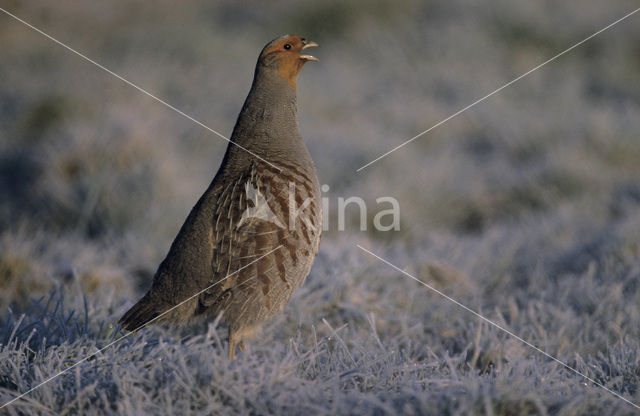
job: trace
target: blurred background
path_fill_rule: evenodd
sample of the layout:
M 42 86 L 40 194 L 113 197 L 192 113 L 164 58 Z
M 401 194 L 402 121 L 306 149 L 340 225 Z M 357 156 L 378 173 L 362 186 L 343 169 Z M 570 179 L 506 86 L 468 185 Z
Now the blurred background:
M 640 328 L 640 136 L 640 14 L 629 18 L 362 171 L 356 169 L 633 10 L 639 3 L 629 0 L 568 2 L 513 0 L 427 2 L 410 0 L 273 2 L 268 8 L 261 2 L 204 1 L 104 2 L 1 0 L 0 6 L 228 137 L 251 84 L 256 59 L 264 44 L 283 33 L 300 34 L 321 44 L 314 53 L 321 61 L 304 66 L 297 86 L 301 132 L 316 164 L 321 184 L 330 184 L 330 229 L 323 237 L 320 254 L 307 284 L 287 310 L 293 327 L 326 316 L 352 323 L 346 333 L 358 338 L 360 314 L 396 315 L 422 324 L 418 342 L 455 353 L 476 336 L 472 317 L 359 251 L 354 245 L 360 243 L 473 308 L 493 313 L 517 332 L 561 356 L 599 354 L 617 343 L 637 345 Z M 0 314 L 29 306 L 29 300 L 64 285 L 95 300 L 109 292 L 113 307 L 103 318 L 113 322 L 144 290 L 193 204 L 207 187 L 222 160 L 226 142 L 13 19 L 0 12 Z M 356 209 L 347 212 L 347 231 L 337 232 L 337 197 L 362 196 L 368 203 L 369 225 L 377 211 L 376 197 L 395 196 L 401 207 L 401 231 L 361 233 Z M 505 351 L 486 339 L 486 365 Z M 400 331 L 392 319 L 381 319 L 379 333 Z M 640 377 L 639 367 L 633 367 L 625 381 Z
M 640 198 L 640 118 L 638 114 L 640 95 L 640 28 L 634 16 L 357 174 L 356 169 L 625 14 L 635 3 L 627 0 L 612 3 L 500 1 L 490 3 L 392 1 L 367 2 L 277 2 L 267 9 L 256 3 L 184 1 L 178 5 L 163 1 L 148 5 L 123 1 L 100 5 L 64 1 L 49 5 L 37 1 L 3 2 L 1 6 L 228 137 L 248 91 L 258 53 L 266 42 L 282 33 L 299 33 L 320 43 L 320 63 L 307 65 L 300 77 L 299 106 L 302 133 L 317 165 L 321 183 L 330 185 L 330 229 L 322 243 L 326 249 L 337 236 L 337 196 L 361 196 L 368 201 L 369 224 L 378 209 L 376 197 L 395 196 L 401 205 L 401 232 L 359 233 L 356 208 L 347 211 L 348 239 L 393 241 L 394 246 L 424 246 L 433 236 L 491 243 L 495 233 L 530 252 L 523 261 L 532 267 L 547 249 L 557 252 L 576 238 L 584 245 L 634 217 Z M 215 174 L 227 145 L 224 141 L 4 14 L 0 28 L 0 209 L 2 282 L 5 301 L 28 293 L 48 285 L 38 267 L 76 270 L 86 288 L 102 284 L 129 285 L 126 274 L 136 269 L 152 273 L 190 209 Z

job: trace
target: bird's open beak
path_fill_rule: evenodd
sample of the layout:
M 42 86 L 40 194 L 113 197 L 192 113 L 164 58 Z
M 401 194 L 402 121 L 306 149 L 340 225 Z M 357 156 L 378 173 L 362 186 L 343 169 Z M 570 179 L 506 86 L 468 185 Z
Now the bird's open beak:
M 315 57 L 311 55 L 300 55 L 300 59 L 302 59 L 306 61 L 314 61 L 318 62 L 319 60 Z M 316 43 L 312 41 L 305 41 L 303 46 L 302 49 L 303 50 L 310 47 L 316 47 L 320 46 Z

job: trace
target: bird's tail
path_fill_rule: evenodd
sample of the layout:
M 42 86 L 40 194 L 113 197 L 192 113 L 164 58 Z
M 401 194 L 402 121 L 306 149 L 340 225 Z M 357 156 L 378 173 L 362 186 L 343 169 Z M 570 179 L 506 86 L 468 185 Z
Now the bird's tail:
M 123 328 L 129 331 L 133 331 L 138 329 L 146 324 L 158 316 L 157 308 L 154 302 L 150 298 L 148 294 L 147 294 L 124 314 L 120 319 L 119 322 Z

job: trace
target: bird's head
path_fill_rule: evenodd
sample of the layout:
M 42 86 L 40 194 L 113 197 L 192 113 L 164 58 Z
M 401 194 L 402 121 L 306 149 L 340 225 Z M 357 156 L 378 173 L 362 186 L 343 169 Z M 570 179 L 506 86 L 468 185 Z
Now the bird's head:
M 303 54 L 304 50 L 310 47 L 316 47 L 318 44 L 296 35 L 284 35 L 272 41 L 263 48 L 258 60 L 258 67 L 261 67 L 277 71 L 277 74 L 288 82 L 292 88 L 296 88 L 296 82 L 298 74 L 304 64 L 309 61 L 319 61 L 314 56 Z

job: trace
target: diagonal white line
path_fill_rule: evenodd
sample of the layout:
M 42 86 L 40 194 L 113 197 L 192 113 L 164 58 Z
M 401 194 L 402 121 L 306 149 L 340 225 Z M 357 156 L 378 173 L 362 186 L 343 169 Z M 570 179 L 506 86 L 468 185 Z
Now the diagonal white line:
M 131 335 L 144 327 L 160 318 L 171 311 L 196 297 L 207 290 L 220 283 L 270 254 L 282 247 L 280 244 L 279 246 L 244 266 L 220 280 L 212 284 L 164 312 L 117 339 L 84 358 L 78 361 L 69 367 L 52 376 L 18 396 L 0 406 L 1 409 L 13 403 L 61 375 L 100 353 L 106 349 Z
M 638 8 L 589 36 L 565 50 L 552 57 L 535 67 L 495 90 L 458 111 L 429 128 L 390 150 L 373 160 L 357 169 L 356 172 L 359 172 L 381 159 L 401 148 L 432 130 L 464 112 L 516 82 L 549 63 L 553 61 L 596 36 L 631 16 L 640 10 L 640 8 Z
M 234 142 L 215 130 L 211 128 L 182 111 L 121 76 L 105 67 L 92 59 L 77 51 L 66 44 L 58 40 L 15 15 L 0 7 L 0 11 L 1 11 L 61 46 L 101 69 L 162 104 L 179 114 L 218 136 L 231 144 L 236 146 L 279 171 L 283 170 L 242 146 Z
M 555 357 L 551 355 L 498 324 L 466 306 L 426 283 L 370 251 L 357 244 L 357 247 L 396 270 L 419 283 L 443 297 L 459 306 L 477 317 L 502 331 L 528 346 L 552 360 L 560 364 L 567 369 L 579 375 L 631 405 L 640 410 L 640 406 L 634 403 L 612 390 Z

